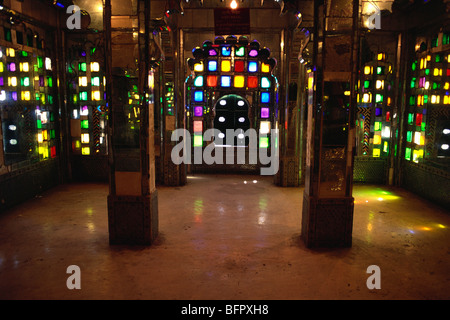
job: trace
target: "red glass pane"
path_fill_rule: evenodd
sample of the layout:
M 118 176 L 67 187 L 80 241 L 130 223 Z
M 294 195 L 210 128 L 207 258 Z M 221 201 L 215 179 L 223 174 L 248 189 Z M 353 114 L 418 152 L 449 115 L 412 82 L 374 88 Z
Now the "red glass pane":
M 235 72 L 244 72 L 244 61 L 240 60 L 236 60 L 235 63 Z
M 248 87 L 250 88 L 254 88 L 258 87 L 258 77 L 256 76 L 249 76 L 248 79 Z
M 207 86 L 212 87 L 216 87 L 217 85 L 217 76 L 208 76 L 207 79 Z

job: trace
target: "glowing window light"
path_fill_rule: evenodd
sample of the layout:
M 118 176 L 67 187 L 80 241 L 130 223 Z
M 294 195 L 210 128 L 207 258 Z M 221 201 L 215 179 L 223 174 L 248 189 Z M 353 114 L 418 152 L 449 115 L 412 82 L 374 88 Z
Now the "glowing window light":
M 405 148 L 405 159 L 407 160 L 411 160 L 411 148 Z
M 417 131 L 414 134 L 414 143 L 420 145 L 421 137 L 421 133 Z
M 407 135 L 406 138 L 407 142 L 412 142 L 412 131 L 407 131 Z
M 88 106 L 82 106 L 80 111 L 80 115 L 83 116 L 88 116 L 89 114 L 89 110 Z
M 14 125 L 9 125 L 8 128 L 9 130 L 14 131 L 18 128 Z
M 414 120 L 414 115 L 413 113 L 409 113 L 408 116 L 408 124 L 411 125 L 413 124 Z
M 422 69 L 426 68 L 427 62 L 428 61 L 424 58 L 420 59 L 420 69 Z
M 371 83 L 371 81 L 369 80 L 365 80 L 363 84 L 365 89 L 368 89 L 370 87 Z
M 376 83 L 376 89 L 384 89 L 384 80 L 377 80 Z
M 387 100 L 387 106 L 391 106 L 392 101 L 391 97 L 388 97 Z
M 203 130 L 203 121 L 194 121 L 193 124 L 193 131 L 196 132 L 202 132 Z
M 446 150 L 450 149 L 449 148 L 449 145 L 447 144 L 442 144 L 441 147 L 441 149 Z
M 203 91 L 195 91 L 194 94 L 194 101 L 198 102 L 202 102 L 203 100 Z
M 445 104 L 449 104 L 450 102 L 450 97 L 447 95 L 445 95 L 443 99 L 443 103 Z
M 222 123 L 226 121 L 225 117 L 222 116 L 218 118 L 218 121 Z
M 90 143 L 89 142 L 90 136 L 89 138 L 89 133 L 84 133 L 82 134 L 81 135 L 81 143 L 86 144 Z
M 18 99 L 18 95 L 16 91 L 12 91 L 14 92 L 11 92 L 11 98 L 15 101 L 19 100 Z
M 30 86 L 30 81 L 29 77 L 25 77 L 21 79 L 21 85 L 26 87 L 29 86 Z
M 230 56 L 231 54 L 231 47 L 227 46 L 222 46 L 221 48 L 221 52 L 222 56 Z
M 94 101 L 98 101 L 101 100 L 101 92 L 98 90 L 94 90 L 96 91 L 92 91 L 91 95 L 92 97 L 90 98 Z
M 81 86 L 85 87 L 89 84 L 87 82 L 87 78 L 86 76 L 82 76 L 80 77 L 79 78 L 79 86 Z
M 4 66 L 3 62 L 0 62 L 0 72 L 4 72 Z
M 389 138 L 390 136 L 390 128 L 389 126 L 385 126 L 382 131 L 382 137 L 385 138 Z
M 377 117 L 381 117 L 382 115 L 382 108 L 378 107 L 376 108 L 375 109 L 375 116 Z
M 261 95 L 261 103 L 269 103 L 270 101 L 270 93 L 268 92 L 262 92 Z
M 207 76 L 207 86 L 210 87 L 216 87 L 217 85 L 217 76 Z
M 194 116 L 199 117 L 203 116 L 203 107 L 201 106 L 194 106 Z
M 43 143 L 43 137 L 42 133 L 40 133 L 37 135 L 37 139 L 38 143 Z
M 381 61 L 385 59 L 385 53 L 378 53 L 377 58 L 377 60 Z
M 203 85 L 203 76 L 197 76 L 194 80 L 194 86 L 198 87 L 202 87 Z
M 380 121 L 376 121 L 375 123 L 374 121 L 374 131 L 381 131 L 382 127 L 382 125 Z
M 268 148 L 269 146 L 269 138 L 267 137 L 260 137 L 259 140 L 259 147 L 262 148 Z
M 268 117 L 269 119 L 270 113 L 270 109 L 266 107 L 262 107 L 261 110 L 261 118 L 267 119 Z
M 81 129 L 89 129 L 89 121 L 87 120 L 81 120 Z
M 238 106 L 243 107 L 245 104 L 246 103 L 242 100 L 239 100 L 237 103 Z
M 258 51 L 256 49 L 252 49 L 251 51 L 250 49 L 249 56 L 252 57 L 257 57 L 258 55 Z
M 450 134 L 450 129 L 446 128 L 444 129 L 443 129 L 442 133 L 446 135 L 449 134 Z
M 419 159 L 423 158 L 423 150 L 414 150 L 413 153 L 413 162 L 419 163 Z
M 269 121 L 261 121 L 260 124 L 260 131 L 258 131 L 262 134 L 268 134 L 270 131 L 271 126 L 271 122 Z
M 91 62 L 90 66 L 91 70 L 91 72 L 99 72 L 100 70 L 100 66 L 98 62 Z
M 52 70 L 52 62 L 50 58 L 46 57 L 45 60 L 45 66 L 46 70 Z
M 21 99 L 25 101 L 30 101 L 31 97 L 30 91 L 22 91 L 21 94 Z
M 365 103 L 370 103 L 372 99 L 372 97 L 371 93 L 364 93 L 362 98 L 362 102 Z
M 240 47 L 236 50 L 235 55 L 239 57 L 243 57 L 245 54 L 245 47 Z
M 364 69 L 364 73 L 365 75 L 369 75 L 372 74 L 373 67 L 371 66 L 365 66 Z
M 13 48 L 9 48 L 6 50 L 7 56 L 11 57 L 15 57 L 15 50 Z
M 224 87 L 230 87 L 231 85 L 231 77 L 229 76 L 221 76 L 221 86 Z
M 29 72 L 29 63 L 27 62 L 21 62 L 19 66 L 21 72 Z
M 94 86 L 100 86 L 100 77 L 92 77 L 91 80 L 91 85 Z
M 385 70 L 385 67 L 379 66 L 377 68 L 377 75 L 381 75 L 384 74 Z
M 416 126 L 421 126 L 423 117 L 423 114 L 418 113 L 417 115 L 416 113 Z
M 258 86 L 258 77 L 254 76 L 249 76 L 247 80 L 247 86 L 250 88 L 257 88 Z
M 202 147 L 203 145 L 203 139 L 202 135 L 198 135 L 194 134 L 193 145 L 195 147 Z
M 239 88 L 243 88 L 245 85 L 245 77 L 243 76 L 235 76 L 234 79 L 234 87 Z
M 11 145 L 17 145 L 18 141 L 15 139 L 10 139 L 9 142 Z
M 87 101 L 88 97 L 88 96 L 87 92 L 83 91 L 84 92 L 80 92 L 79 95 L 81 101 Z
M 13 86 L 13 87 L 17 86 L 17 78 L 15 77 L 9 77 L 8 80 L 8 84 L 9 86 Z
M 5 90 L 1 90 L 0 93 L 0 101 L 5 101 L 6 99 L 6 94 Z
M 270 88 L 271 84 L 270 80 L 266 77 L 262 77 L 261 80 L 261 88 Z
M 8 70 L 11 72 L 15 72 L 16 70 L 16 64 L 13 62 L 12 62 L 8 64 Z
M 378 145 L 381 144 L 381 135 L 377 134 L 375 136 L 374 134 L 373 143 L 374 145 Z
M 236 60 L 234 66 L 234 71 L 237 72 L 244 72 L 245 66 L 244 61 L 242 60 Z
M 417 106 L 423 106 L 424 102 L 424 96 L 422 95 L 418 95 L 417 98 Z
M 442 76 L 442 69 L 440 68 L 434 68 L 433 71 L 433 76 Z
M 389 145 L 387 141 L 384 141 L 383 146 L 383 152 L 387 153 L 389 148 Z
M 438 95 L 432 95 L 431 98 L 431 103 L 434 104 L 439 104 L 440 102 L 440 96 Z
M 209 56 L 217 56 L 217 52 L 216 49 L 210 49 L 209 52 Z
M 424 89 L 429 89 L 430 85 L 430 82 L 428 81 L 426 81 L 424 85 Z
M 90 147 L 84 147 L 80 150 L 82 150 L 82 155 L 90 155 Z
M 270 71 L 270 65 L 263 63 L 262 62 L 261 71 L 264 73 L 269 73 Z
M 373 157 L 380 157 L 380 149 L 378 148 L 374 148 L 373 151 Z
M 194 71 L 199 72 L 203 72 L 204 68 L 203 62 L 198 63 L 194 64 Z
M 221 71 L 224 72 L 230 72 L 231 70 L 231 61 L 227 60 L 223 60 L 221 63 Z
M 250 61 L 249 63 L 248 61 L 248 72 L 255 72 L 257 71 L 258 63 L 254 61 Z
M 217 71 L 217 61 L 215 60 L 211 60 L 209 61 L 208 62 L 208 71 L 213 72 Z

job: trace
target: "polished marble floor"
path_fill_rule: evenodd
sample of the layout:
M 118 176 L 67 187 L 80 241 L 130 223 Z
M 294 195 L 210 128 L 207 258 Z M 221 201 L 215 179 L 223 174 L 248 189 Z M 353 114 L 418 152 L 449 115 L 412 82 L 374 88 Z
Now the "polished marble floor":
M 244 175 L 190 175 L 186 186 L 178 187 L 158 187 L 159 217 L 159 235 L 153 246 L 146 247 L 110 246 L 108 242 L 107 203 L 108 185 L 95 183 L 62 185 L 0 215 L 0 299 L 214 299 L 226 300 L 257 299 L 450 299 L 450 212 L 400 188 L 372 185 L 354 185 L 355 206 L 352 247 L 343 249 L 307 249 L 300 238 L 303 188 L 283 188 L 275 186 L 270 178 Z M 66 283 L 69 275 L 66 268 L 71 265 L 79 265 L 81 289 L 68 290 Z M 366 272 L 370 265 L 378 265 L 381 289 L 368 289 L 366 282 L 371 275 Z

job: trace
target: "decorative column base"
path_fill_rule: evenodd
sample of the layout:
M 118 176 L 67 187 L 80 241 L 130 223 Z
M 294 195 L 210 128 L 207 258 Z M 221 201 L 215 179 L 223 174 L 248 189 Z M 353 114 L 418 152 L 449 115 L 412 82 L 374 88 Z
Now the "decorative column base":
M 108 195 L 109 240 L 111 245 L 151 245 L 158 234 L 158 204 L 157 189 L 149 196 L 118 196 Z
M 303 199 L 302 222 L 302 237 L 305 243 L 308 248 L 321 247 L 351 247 L 352 243 L 353 209 L 354 211 L 354 198 L 350 197 L 346 198 L 336 198 L 318 199 L 305 194 Z

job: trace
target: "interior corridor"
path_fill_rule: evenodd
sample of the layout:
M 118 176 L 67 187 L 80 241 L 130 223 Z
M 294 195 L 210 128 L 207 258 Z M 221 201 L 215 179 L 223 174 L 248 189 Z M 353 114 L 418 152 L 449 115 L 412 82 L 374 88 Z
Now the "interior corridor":
M 445 210 L 403 189 L 384 186 L 357 184 L 354 188 L 355 205 L 353 227 L 352 247 L 335 249 L 307 249 L 301 239 L 302 188 L 281 188 L 274 185 L 271 178 L 246 175 L 197 175 L 188 175 L 188 183 L 181 187 L 158 187 L 159 217 L 159 234 L 152 246 L 110 246 L 108 242 L 107 184 L 98 183 L 61 185 L 0 215 L 0 299 L 219 299 L 223 300 L 270 299 L 449 299 L 450 269 L 450 217 Z M 65 283 L 70 274 L 66 273 L 68 265 L 78 265 L 81 270 L 81 290 L 69 290 Z M 381 289 L 368 289 L 366 281 L 370 275 L 366 272 L 369 265 L 379 265 L 381 273 Z

